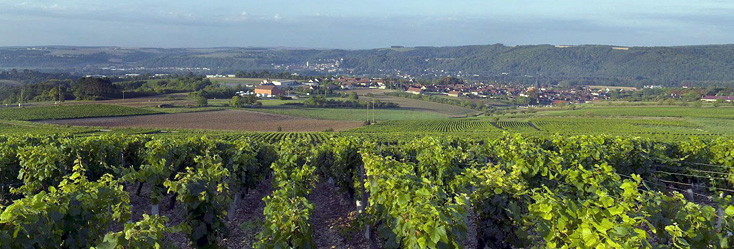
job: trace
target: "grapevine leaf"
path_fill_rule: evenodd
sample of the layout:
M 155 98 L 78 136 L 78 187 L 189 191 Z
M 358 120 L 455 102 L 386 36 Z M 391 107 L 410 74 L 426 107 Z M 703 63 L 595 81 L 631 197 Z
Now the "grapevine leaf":
M 725 210 L 725 214 L 728 216 L 734 216 L 734 206 L 728 206 Z

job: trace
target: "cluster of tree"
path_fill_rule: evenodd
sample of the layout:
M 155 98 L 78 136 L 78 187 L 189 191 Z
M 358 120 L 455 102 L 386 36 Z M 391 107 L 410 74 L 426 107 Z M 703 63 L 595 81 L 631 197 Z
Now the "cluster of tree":
M 84 77 L 73 83 L 72 84 L 72 90 L 73 94 L 77 100 L 89 100 L 108 99 L 121 98 L 122 94 L 121 90 L 113 84 L 109 78 L 102 78 Z
M 62 101 L 70 99 L 83 100 L 112 99 L 121 97 L 122 93 L 108 78 L 100 78 L 84 77 L 76 81 L 66 80 L 51 80 L 35 84 L 10 85 L 0 86 L 0 101 L 7 104 L 48 101 Z
M 704 96 L 734 96 L 734 86 L 719 87 L 714 85 L 709 85 L 708 87 L 682 88 L 675 87 L 649 88 L 640 89 L 633 91 L 624 91 L 613 89 L 606 93 L 609 100 L 617 100 L 637 102 L 644 101 L 657 101 L 659 102 L 671 100 L 672 101 L 677 100 L 685 102 L 692 102 L 699 101 Z
M 113 83 L 122 90 L 129 92 L 149 93 L 162 94 L 177 92 L 183 92 L 198 91 L 214 84 L 210 80 L 200 76 L 195 76 L 184 76 L 176 78 L 154 79 L 143 80 L 121 81 Z
M 236 92 L 247 88 L 229 87 L 222 85 L 216 85 L 207 79 L 200 76 L 189 75 L 174 78 L 139 80 L 128 80 L 122 81 L 118 78 L 103 78 L 85 77 L 74 80 L 65 79 L 61 80 L 54 79 L 36 83 L 6 84 L 0 85 L 0 100 L 4 104 L 9 104 L 48 101 L 81 100 L 114 99 L 125 97 L 132 97 L 179 92 L 196 92 L 198 96 L 205 98 L 229 98 Z
M 464 82 L 462 79 L 450 76 L 448 76 L 440 79 L 434 80 L 433 83 L 437 85 L 451 85 L 464 84 Z
M 254 95 L 246 95 L 244 96 L 234 95 L 230 101 L 230 106 L 239 108 L 246 107 L 258 107 L 262 105 L 262 103 L 258 101 L 260 99 Z
M 189 94 L 189 98 L 193 100 L 198 107 L 206 107 L 208 104 L 208 100 L 206 97 L 202 96 L 200 92 L 190 92 Z
M 0 85 L 0 100 L 4 104 L 12 104 L 45 101 L 56 101 L 68 99 L 73 99 L 73 95 L 70 90 L 73 81 L 69 80 L 52 80 L 34 84 L 4 85 Z
M 321 96 L 312 96 L 304 101 L 303 105 L 307 107 L 322 108 L 367 108 L 365 107 L 381 109 L 394 108 L 399 108 L 398 104 L 390 102 L 383 102 L 378 100 L 370 101 L 360 101 L 354 98 L 348 100 L 330 99 L 325 98 Z

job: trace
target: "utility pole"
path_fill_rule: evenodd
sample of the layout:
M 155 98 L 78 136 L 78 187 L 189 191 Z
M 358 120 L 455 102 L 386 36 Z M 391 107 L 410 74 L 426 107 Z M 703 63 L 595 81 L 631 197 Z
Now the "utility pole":
M 371 122 L 370 121 L 370 119 L 369 115 L 370 117 L 369 108 L 369 103 L 366 103 L 367 117 L 367 123 Z
M 18 106 L 21 107 L 22 107 L 23 96 L 24 94 L 24 89 L 21 89 L 21 97 L 20 95 Z
M 60 103 L 61 99 L 60 83 L 61 82 L 57 82 L 57 90 L 58 94 L 57 99 L 57 103 Z
M 371 101 L 373 109 L 373 114 L 372 123 L 374 124 L 376 121 L 375 117 L 376 113 L 375 105 L 374 101 L 374 97 Z

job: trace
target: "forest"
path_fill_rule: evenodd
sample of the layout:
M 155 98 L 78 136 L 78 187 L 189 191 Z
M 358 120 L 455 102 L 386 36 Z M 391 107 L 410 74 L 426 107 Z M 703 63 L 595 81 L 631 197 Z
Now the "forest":
M 500 44 L 451 47 L 418 47 L 412 48 L 353 50 L 313 49 L 222 48 L 205 50 L 197 49 L 155 49 L 83 48 L 51 47 L 44 50 L 27 50 L 23 48 L 0 47 L 0 69 L 25 68 L 43 70 L 86 71 L 112 72 L 103 69 L 118 68 L 132 68 L 129 72 L 192 70 L 201 73 L 226 73 L 233 74 L 241 70 L 248 71 L 273 70 L 277 66 L 287 67 L 288 71 L 304 74 L 317 72 L 303 67 L 307 61 L 318 62 L 340 61 L 339 68 L 348 74 L 359 75 L 386 76 L 400 73 L 426 78 L 432 77 L 439 78 L 449 75 L 460 75 L 465 78 L 493 81 L 510 81 L 529 84 L 540 81 L 546 83 L 626 85 L 637 86 L 648 84 L 675 86 L 687 84 L 707 85 L 712 84 L 727 84 L 734 81 L 734 45 L 679 46 L 675 47 L 635 47 L 625 48 L 603 45 L 564 46 L 542 45 L 507 46 Z

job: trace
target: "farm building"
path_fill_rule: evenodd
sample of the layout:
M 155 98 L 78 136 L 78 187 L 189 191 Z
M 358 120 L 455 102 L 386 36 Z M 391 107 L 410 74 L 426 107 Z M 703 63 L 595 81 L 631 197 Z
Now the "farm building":
M 416 94 L 422 94 L 422 89 L 415 87 L 411 87 L 405 92 Z
M 259 96 L 268 97 L 272 97 L 280 95 L 285 95 L 285 91 L 281 89 L 274 85 L 259 85 L 254 89 L 254 93 Z
M 448 94 L 448 96 L 453 97 L 458 97 L 462 95 L 462 93 L 458 91 L 450 91 Z

